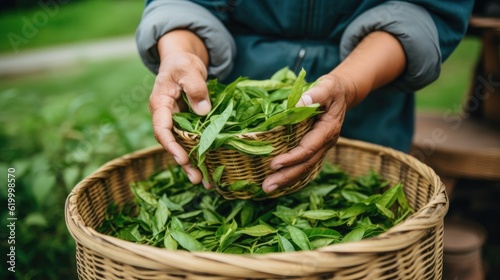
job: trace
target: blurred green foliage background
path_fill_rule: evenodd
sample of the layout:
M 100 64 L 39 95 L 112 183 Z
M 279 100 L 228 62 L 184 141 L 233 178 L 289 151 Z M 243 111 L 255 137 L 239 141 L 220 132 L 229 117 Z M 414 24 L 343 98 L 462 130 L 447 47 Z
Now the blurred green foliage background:
M 14 167 L 17 180 L 16 193 L 17 218 L 16 253 L 16 279 L 76 279 L 75 250 L 74 242 L 66 228 L 64 220 L 64 202 L 71 189 L 82 179 L 107 161 L 127 153 L 156 144 L 154 139 L 148 107 L 148 98 L 155 78 L 142 64 L 137 55 L 130 55 L 123 58 L 78 64 L 70 67 L 25 75 L 0 75 L 0 182 L 6 182 L 7 168 Z M 57 4 L 52 14 L 47 13 L 47 22 L 36 31 L 32 37 L 18 47 L 18 54 L 38 48 L 128 35 L 132 37 L 140 18 L 144 2 L 140 0 L 88 1 L 54 1 L 43 1 Z M 460 111 L 479 49 L 478 39 L 466 38 L 444 66 L 441 77 L 417 95 L 418 110 Z M 37 2 L 17 1 L 26 3 L 3 8 L 0 14 L 0 56 L 15 53 L 11 40 L 5 40 L 11 33 L 22 34 L 27 21 L 32 21 L 45 9 Z M 1 233 L 2 256 L 7 250 L 6 238 L 9 234 L 3 226 Z M 7 221 L 6 203 L 2 203 L 0 220 Z M 0 272 L 0 279 L 10 279 L 13 275 L 3 268 Z M 1 188 L 0 201 L 7 201 L 6 188 Z

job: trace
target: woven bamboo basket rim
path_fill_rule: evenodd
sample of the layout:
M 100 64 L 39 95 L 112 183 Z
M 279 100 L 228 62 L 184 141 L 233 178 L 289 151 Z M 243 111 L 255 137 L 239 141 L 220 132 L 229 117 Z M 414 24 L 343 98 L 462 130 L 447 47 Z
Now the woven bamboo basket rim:
M 251 275 L 256 278 L 271 278 L 276 277 L 276 271 L 288 271 L 297 277 L 320 273 L 327 273 L 336 268 L 344 268 L 374 260 L 369 257 L 374 253 L 379 255 L 403 249 L 417 242 L 434 228 L 442 227 L 443 219 L 448 209 L 448 200 L 443 183 L 432 169 L 411 156 L 392 149 L 360 141 L 345 139 L 341 137 L 337 142 L 337 146 L 351 147 L 384 156 L 391 157 L 409 166 L 419 175 L 430 179 L 433 190 L 433 195 L 423 207 L 416 211 L 399 224 L 379 235 L 371 238 L 353 242 L 336 244 L 309 251 L 301 251 L 286 253 L 271 253 L 260 255 L 238 255 L 210 252 L 169 251 L 165 249 L 134 243 L 103 234 L 86 225 L 79 212 L 78 205 L 79 200 L 85 188 L 93 182 L 107 178 L 111 170 L 129 165 L 134 160 L 165 152 L 161 146 L 155 146 L 122 156 L 107 163 L 76 185 L 66 200 L 65 209 L 65 220 L 69 231 L 77 243 L 82 245 L 93 251 L 113 259 L 116 262 L 147 269 L 175 272 L 181 269 L 199 274 L 202 267 L 204 273 L 212 273 L 216 275 L 222 270 L 231 277 L 247 278 Z

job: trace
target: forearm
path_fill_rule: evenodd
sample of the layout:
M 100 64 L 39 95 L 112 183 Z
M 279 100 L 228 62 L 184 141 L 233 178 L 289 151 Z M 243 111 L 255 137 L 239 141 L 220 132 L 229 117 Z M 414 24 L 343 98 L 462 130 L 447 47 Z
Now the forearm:
M 160 58 L 160 61 L 162 61 L 169 55 L 173 55 L 180 52 L 185 52 L 193 54 L 199 58 L 200 58 L 206 67 L 209 65 L 209 58 L 208 51 L 202 40 L 194 33 L 188 30 L 180 30 L 174 30 L 167 33 L 160 38 L 157 45 Z
M 372 91 L 392 81 L 402 74 L 406 66 L 406 58 L 403 47 L 397 39 L 392 35 L 383 31 L 376 31 L 367 35 L 354 49 L 339 66 L 336 67 L 330 74 L 337 76 L 347 82 L 346 86 L 350 87 L 346 102 L 349 109 L 360 102 Z

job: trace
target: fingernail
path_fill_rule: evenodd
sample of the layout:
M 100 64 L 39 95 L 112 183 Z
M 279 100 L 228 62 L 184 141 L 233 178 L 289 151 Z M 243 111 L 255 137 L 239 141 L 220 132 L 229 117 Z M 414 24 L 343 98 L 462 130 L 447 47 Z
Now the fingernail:
M 265 189 L 265 192 L 268 193 L 269 193 L 275 190 L 279 187 L 277 184 L 274 184 L 270 186 Z
M 207 100 L 203 100 L 199 102 L 197 108 L 198 106 L 198 113 L 201 115 L 205 115 L 209 113 L 211 108 L 210 104 Z
M 202 180 L 202 182 L 203 186 L 207 189 L 211 189 L 212 187 L 212 185 L 208 182 L 204 180 Z
M 282 165 L 277 165 L 270 167 L 274 170 L 278 170 L 282 168 L 284 166 Z
M 179 164 L 179 158 L 177 156 L 173 156 L 175 161 Z
M 302 95 L 302 96 L 299 103 L 304 106 L 307 106 L 312 104 L 313 103 L 312 98 L 310 95 Z
M 187 174 L 187 175 L 191 183 L 192 182 L 193 184 L 193 179 L 192 174 L 188 173 Z

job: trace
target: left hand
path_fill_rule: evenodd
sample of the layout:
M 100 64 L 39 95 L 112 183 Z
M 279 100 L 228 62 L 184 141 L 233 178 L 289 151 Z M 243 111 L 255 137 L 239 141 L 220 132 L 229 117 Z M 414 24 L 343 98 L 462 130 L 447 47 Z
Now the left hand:
M 296 106 L 309 105 L 315 103 L 320 103 L 320 109 L 324 111 L 319 117 L 314 125 L 312 130 L 307 133 L 300 142 L 297 147 L 286 153 L 276 156 L 271 163 L 271 168 L 278 171 L 265 179 L 262 186 L 264 191 L 268 193 L 278 188 L 295 183 L 299 180 L 302 174 L 309 170 L 323 158 L 327 151 L 335 145 L 339 137 L 341 128 L 348 105 L 351 102 L 350 97 L 355 96 L 354 88 L 347 85 L 353 84 L 346 79 L 331 73 L 323 76 L 319 80 L 319 84 L 305 92 Z

